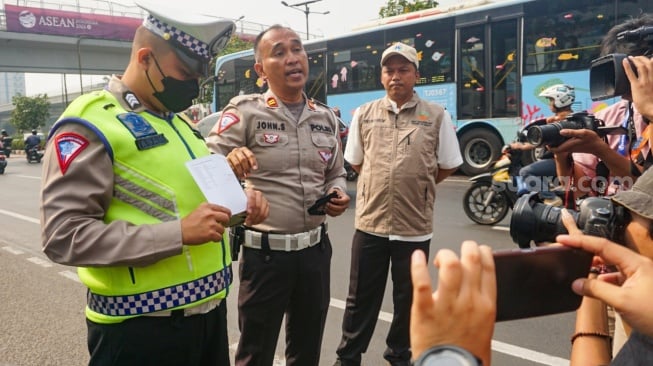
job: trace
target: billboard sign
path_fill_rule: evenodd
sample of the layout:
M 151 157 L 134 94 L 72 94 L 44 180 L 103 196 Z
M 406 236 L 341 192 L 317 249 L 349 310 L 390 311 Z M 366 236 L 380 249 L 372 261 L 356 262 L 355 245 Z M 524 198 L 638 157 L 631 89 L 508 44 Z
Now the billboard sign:
M 142 24 L 142 19 L 65 11 L 28 7 L 24 7 L 5 4 L 7 31 L 12 32 L 29 33 L 105 39 L 128 41 L 132 40 L 137 27 Z

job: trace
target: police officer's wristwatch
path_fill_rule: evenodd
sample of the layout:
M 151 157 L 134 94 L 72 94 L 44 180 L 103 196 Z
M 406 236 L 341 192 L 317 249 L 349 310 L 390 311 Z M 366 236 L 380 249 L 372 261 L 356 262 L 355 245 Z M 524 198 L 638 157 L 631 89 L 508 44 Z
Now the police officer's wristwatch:
M 432 347 L 425 351 L 414 364 L 414 366 L 438 366 L 442 365 L 451 366 L 482 366 L 482 361 L 466 350 L 460 347 L 452 345 L 441 345 Z

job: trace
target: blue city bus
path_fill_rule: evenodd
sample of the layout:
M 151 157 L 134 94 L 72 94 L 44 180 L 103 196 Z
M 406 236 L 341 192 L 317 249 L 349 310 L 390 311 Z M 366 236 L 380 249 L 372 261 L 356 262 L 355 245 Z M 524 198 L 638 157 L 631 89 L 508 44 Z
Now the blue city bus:
M 538 95 L 543 89 L 554 84 L 563 83 L 573 85 L 577 91 L 573 110 L 597 111 L 612 101 L 592 102 L 589 93 L 589 61 L 598 57 L 601 39 L 612 26 L 645 12 L 653 12 L 653 0 L 496 0 L 457 5 L 446 9 L 435 8 L 378 20 L 360 27 L 349 34 L 331 38 L 307 41 L 305 46 L 309 59 L 310 73 L 306 91 L 309 96 L 341 109 L 345 123 L 349 122 L 355 109 L 362 104 L 383 96 L 384 92 L 380 79 L 380 57 L 384 49 L 395 42 L 402 42 L 416 47 L 420 60 L 420 78 L 415 88 L 420 97 L 443 105 L 452 116 L 464 161 L 461 171 L 469 176 L 484 171 L 500 154 L 501 147 L 515 139 L 518 130 L 532 120 L 550 115 L 547 101 Z M 248 50 L 220 57 L 217 61 L 213 111 L 221 110 L 234 95 L 263 92 L 266 86 L 254 70 L 253 50 Z

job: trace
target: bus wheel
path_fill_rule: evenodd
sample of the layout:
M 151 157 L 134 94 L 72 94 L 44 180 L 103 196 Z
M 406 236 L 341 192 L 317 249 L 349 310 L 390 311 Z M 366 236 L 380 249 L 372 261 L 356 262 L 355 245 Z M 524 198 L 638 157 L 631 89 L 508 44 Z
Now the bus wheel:
M 488 170 L 493 162 L 499 157 L 502 147 L 500 138 L 491 131 L 484 129 L 476 128 L 463 134 L 460 139 L 460 146 L 463 159 L 463 164 L 461 167 L 461 171 L 468 176 L 472 176 Z

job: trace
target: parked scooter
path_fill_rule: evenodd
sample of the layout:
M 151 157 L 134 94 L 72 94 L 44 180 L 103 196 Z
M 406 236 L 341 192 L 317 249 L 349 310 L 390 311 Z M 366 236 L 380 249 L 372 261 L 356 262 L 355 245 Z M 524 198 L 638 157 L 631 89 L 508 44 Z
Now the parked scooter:
M 29 164 L 30 163 L 41 163 L 41 160 L 44 154 L 40 152 L 38 146 L 34 146 L 29 148 L 26 150 L 26 158 Z

